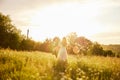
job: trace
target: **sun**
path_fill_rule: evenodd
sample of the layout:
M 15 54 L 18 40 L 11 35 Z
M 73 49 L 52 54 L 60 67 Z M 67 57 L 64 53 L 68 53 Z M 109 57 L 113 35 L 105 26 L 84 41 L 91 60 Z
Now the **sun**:
M 32 32 L 31 35 L 35 40 L 40 40 L 42 38 L 47 38 L 57 36 L 61 37 L 65 36 L 69 33 L 71 32 L 75 32 L 79 35 L 85 36 L 88 37 L 92 35 L 102 31 L 101 24 L 98 24 L 100 23 L 96 21 L 96 18 L 99 14 L 100 10 L 100 6 L 98 5 L 89 3 L 85 4 L 81 4 L 77 2 L 73 3 L 72 2 L 68 3 L 68 2 L 66 3 L 58 3 L 49 5 L 45 7 L 43 7 L 37 11 L 36 12 L 32 17 L 31 20 L 30 25 L 34 28 L 30 31 Z M 39 38 L 38 36 L 39 34 Z

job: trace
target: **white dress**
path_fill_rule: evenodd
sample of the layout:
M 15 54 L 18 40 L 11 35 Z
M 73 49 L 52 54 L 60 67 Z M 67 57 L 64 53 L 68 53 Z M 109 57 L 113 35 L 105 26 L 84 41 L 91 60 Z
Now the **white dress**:
M 62 46 L 59 51 L 58 54 L 57 60 L 58 59 L 60 61 L 66 61 L 67 59 L 67 52 L 66 48 Z

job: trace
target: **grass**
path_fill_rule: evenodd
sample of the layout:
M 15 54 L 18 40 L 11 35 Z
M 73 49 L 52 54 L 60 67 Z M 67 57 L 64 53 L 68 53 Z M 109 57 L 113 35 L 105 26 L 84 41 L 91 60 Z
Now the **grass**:
M 68 62 L 57 62 L 56 57 L 50 53 L 40 52 L 27 52 L 19 51 L 5 50 L 1 49 L 3 50 L 0 50 L 0 80 L 119 80 L 120 78 L 120 58 L 107 57 L 93 56 L 81 56 L 69 55 L 68 58 Z

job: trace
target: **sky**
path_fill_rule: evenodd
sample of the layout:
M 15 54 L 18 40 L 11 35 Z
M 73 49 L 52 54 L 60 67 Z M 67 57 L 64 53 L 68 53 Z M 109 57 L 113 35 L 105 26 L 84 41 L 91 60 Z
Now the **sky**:
M 120 1 L 118 0 L 0 0 L 0 12 L 1 12 L 6 15 L 9 15 L 12 20 L 12 22 L 15 26 L 23 32 L 21 33 L 26 35 L 27 31 L 28 28 L 29 30 L 29 37 L 37 41 L 41 41 L 46 39 L 47 38 L 52 38 L 56 36 L 60 37 L 61 39 L 63 36 L 67 36 L 70 32 L 76 32 L 78 36 L 84 36 L 89 39 L 93 41 L 96 41 L 102 44 L 120 44 Z

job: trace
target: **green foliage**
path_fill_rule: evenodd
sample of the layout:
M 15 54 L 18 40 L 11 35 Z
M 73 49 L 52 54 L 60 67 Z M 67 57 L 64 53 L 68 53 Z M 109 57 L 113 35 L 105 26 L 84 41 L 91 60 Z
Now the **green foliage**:
M 4 50 L 0 50 L 0 80 L 119 80 L 120 78 L 120 60 L 119 58 L 109 57 L 91 56 L 82 56 L 68 55 L 68 62 L 57 62 L 57 60 L 54 55 L 41 52 L 25 52 L 21 51 L 17 52 L 18 51 Z
M 103 45 L 97 44 L 99 43 L 94 43 L 90 49 L 89 48 L 89 53 L 93 54 L 94 55 L 103 56 L 107 57 L 105 56 L 115 57 L 116 56 L 115 53 L 114 53 L 110 50 L 104 50 L 102 46 Z
M 111 50 L 114 54 L 114 56 L 119 57 L 120 57 L 120 45 L 119 44 L 117 45 L 102 45 L 103 49 L 106 50 Z
M 105 50 L 104 52 L 104 56 L 108 56 L 115 57 L 115 54 L 110 50 Z
M 32 40 L 29 38 L 26 39 L 26 36 L 22 35 L 21 34 L 20 30 L 19 30 L 12 24 L 11 20 L 7 14 L 7 16 L 2 14 L 1 12 L 0 14 L 0 47 L 3 48 L 9 48 L 15 50 L 29 50 L 27 51 L 36 50 L 40 50 L 40 44 L 41 46 L 40 42 L 36 42 L 33 40 Z
M 21 42 L 20 46 L 20 50 L 26 50 L 31 51 L 29 50 L 34 50 L 34 46 L 35 42 L 33 40 L 29 39 L 23 39 Z
M 17 29 L 16 28 L 12 23 L 8 15 L 6 16 L 1 13 L 0 14 L 0 47 L 6 48 L 10 47 L 8 48 L 14 49 L 18 49 L 19 47 L 20 41 L 21 39 L 20 35 L 20 31 Z
M 93 55 L 103 55 L 104 53 L 104 51 L 100 44 L 96 43 L 94 43 L 91 48 L 90 50 Z

